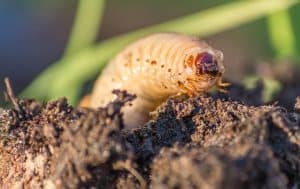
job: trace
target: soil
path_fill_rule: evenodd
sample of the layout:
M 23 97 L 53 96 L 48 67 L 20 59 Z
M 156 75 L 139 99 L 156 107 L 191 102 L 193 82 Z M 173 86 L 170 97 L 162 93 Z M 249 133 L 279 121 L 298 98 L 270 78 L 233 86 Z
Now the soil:
M 17 99 L 12 96 L 11 100 L 13 105 L 12 109 L 0 109 L 0 188 L 44 188 L 48 189 L 61 188 L 150 188 L 156 189 L 169 188 L 189 188 L 216 189 L 249 188 L 280 189 L 285 188 L 296 189 L 300 187 L 300 97 L 296 98 L 300 93 L 300 88 L 294 83 L 285 86 L 281 93 L 276 95 L 277 103 L 266 105 L 261 99 L 261 92 L 264 87 L 260 82 L 255 89 L 249 90 L 238 84 L 233 84 L 229 89 L 229 94 L 206 94 L 190 98 L 180 97 L 172 97 L 151 113 L 152 119 L 144 125 L 131 130 L 126 129 L 123 123 L 121 109 L 134 99 L 134 96 L 123 91 L 115 91 L 118 98 L 107 106 L 96 110 L 70 107 L 65 98 L 46 103 L 41 103 L 34 100 Z

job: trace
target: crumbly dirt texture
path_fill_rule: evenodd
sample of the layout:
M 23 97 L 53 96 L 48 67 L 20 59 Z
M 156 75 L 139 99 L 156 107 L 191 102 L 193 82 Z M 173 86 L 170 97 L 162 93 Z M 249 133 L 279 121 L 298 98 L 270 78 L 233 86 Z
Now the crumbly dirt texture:
M 148 123 L 132 130 L 127 130 L 123 123 L 121 109 L 133 100 L 134 96 L 122 91 L 114 91 L 118 98 L 106 107 L 95 110 L 70 107 L 65 98 L 46 103 L 40 103 L 34 100 L 15 99 L 12 109 L 0 109 L 0 188 L 44 188 L 48 189 L 63 188 L 151 188 L 156 189 L 175 188 L 230 189 L 234 188 L 295 189 L 300 188 L 300 98 L 293 98 L 292 109 L 281 106 L 280 100 L 277 104 L 263 105 L 259 94 L 263 86 L 258 85 L 256 89 L 248 90 L 238 85 L 233 85 L 229 90 L 229 94 L 212 94 L 202 95 L 190 98 L 184 97 L 172 97 L 151 113 L 152 118 Z

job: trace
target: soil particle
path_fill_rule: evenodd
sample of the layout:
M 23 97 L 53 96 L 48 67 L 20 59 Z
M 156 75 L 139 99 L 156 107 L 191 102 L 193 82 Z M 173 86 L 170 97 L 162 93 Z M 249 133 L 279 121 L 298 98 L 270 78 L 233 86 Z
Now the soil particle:
M 0 188 L 137 188 L 234 188 L 259 188 L 274 189 L 297 188 L 300 184 L 300 116 L 296 102 L 295 111 L 287 111 L 284 107 L 277 105 L 263 105 L 259 95 L 260 88 L 249 91 L 238 85 L 233 85 L 229 90 L 229 94 L 219 94 L 195 96 L 191 98 L 181 97 L 172 97 L 151 113 L 152 119 L 146 124 L 132 130 L 124 129 L 121 108 L 135 97 L 123 91 L 114 91 L 118 98 L 106 107 L 97 109 L 75 108 L 69 106 L 65 98 L 43 104 L 32 100 L 25 100 L 15 99 L 18 108 L 0 109 Z

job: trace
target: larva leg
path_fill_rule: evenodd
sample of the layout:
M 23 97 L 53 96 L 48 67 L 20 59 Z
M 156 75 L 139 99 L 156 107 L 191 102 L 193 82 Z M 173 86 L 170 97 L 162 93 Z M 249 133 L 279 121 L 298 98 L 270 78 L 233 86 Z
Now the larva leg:
M 197 93 L 197 89 L 191 84 L 183 84 L 182 82 L 178 82 L 178 88 L 179 88 L 181 92 L 179 92 L 184 94 L 185 93 L 190 97 L 195 96 Z
M 225 82 L 222 81 L 222 78 L 220 78 L 219 80 L 218 78 L 217 85 L 218 87 L 225 88 L 231 85 L 231 83 Z
M 218 79 L 217 83 L 218 91 L 222 92 L 223 93 L 228 93 L 228 90 L 224 89 L 232 84 L 225 82 L 222 81 L 222 78 L 219 79 Z
M 218 88 L 218 91 L 222 93 L 225 93 L 226 94 L 230 92 L 226 89 L 220 88 Z

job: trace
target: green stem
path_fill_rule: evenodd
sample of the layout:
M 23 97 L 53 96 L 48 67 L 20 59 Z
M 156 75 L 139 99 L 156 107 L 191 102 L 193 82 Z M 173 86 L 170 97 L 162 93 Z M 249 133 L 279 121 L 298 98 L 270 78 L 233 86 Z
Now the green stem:
M 272 46 L 276 54 L 277 58 L 290 57 L 296 55 L 296 42 L 295 35 L 293 31 L 290 15 L 288 11 L 289 10 L 283 10 L 276 12 L 268 16 L 268 25 L 270 40 Z
M 142 29 L 107 40 L 106 40 L 95 46 L 93 46 L 83 50 L 76 54 L 62 59 L 51 66 L 46 70 L 28 87 L 23 91 L 22 96 L 33 97 L 39 99 L 47 100 L 63 96 L 71 97 L 69 91 L 73 91 L 72 102 L 76 102 L 83 83 L 88 80 L 94 78 L 97 73 L 102 69 L 107 61 L 123 47 L 130 42 L 149 33 L 167 31 L 179 32 L 194 35 L 207 36 L 233 28 L 245 23 L 269 14 L 274 11 L 285 9 L 293 5 L 299 1 L 295 0 L 278 0 L 274 1 L 264 0 L 257 0 L 255 1 L 242 1 L 224 5 L 177 19 L 165 23 Z M 77 94 L 73 95 L 76 90 Z
M 103 15 L 105 3 L 105 0 L 79 0 L 77 13 L 76 14 L 75 18 L 75 22 L 73 26 L 69 41 L 65 51 L 65 56 L 69 55 L 85 48 L 91 45 L 96 39 L 101 23 L 101 22 Z

